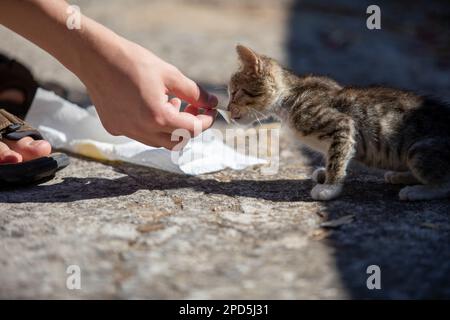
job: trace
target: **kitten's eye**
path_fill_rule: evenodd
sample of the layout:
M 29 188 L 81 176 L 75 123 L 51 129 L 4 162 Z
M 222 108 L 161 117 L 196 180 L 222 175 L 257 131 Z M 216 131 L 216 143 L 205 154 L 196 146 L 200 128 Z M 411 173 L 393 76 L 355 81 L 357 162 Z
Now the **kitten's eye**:
M 243 89 L 242 88 L 243 93 L 248 96 L 254 98 L 258 97 L 262 95 L 262 93 L 254 93 L 247 91 L 249 90 Z

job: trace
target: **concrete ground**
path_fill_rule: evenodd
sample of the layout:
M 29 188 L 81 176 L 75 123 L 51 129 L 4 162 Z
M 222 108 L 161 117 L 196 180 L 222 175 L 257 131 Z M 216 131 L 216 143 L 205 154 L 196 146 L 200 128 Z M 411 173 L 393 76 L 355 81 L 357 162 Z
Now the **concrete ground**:
M 326 203 L 313 201 L 308 194 L 313 184 L 308 176 L 319 161 L 286 134 L 281 139 L 280 171 L 277 175 L 263 176 L 259 168 L 188 177 L 125 164 L 100 163 L 73 156 L 71 165 L 50 182 L 22 189 L 0 191 L 0 298 L 54 298 L 249 299 L 450 298 L 450 200 L 402 203 L 396 197 L 400 187 L 384 184 L 381 173 L 356 168 L 349 178 L 345 194 L 338 200 Z M 382 30 L 370 31 L 365 26 L 367 2 L 337 1 L 278 1 L 176 1 L 97 1 L 77 0 L 82 11 L 129 38 L 149 48 L 225 99 L 225 85 L 236 64 L 234 45 L 240 42 L 279 59 L 297 71 L 327 74 L 346 84 L 384 83 L 450 98 L 449 55 L 449 6 L 443 1 L 395 2 L 379 1 L 382 12 Z M 5 29 L 0 28 L 0 49 L 29 65 L 39 79 L 58 81 L 73 90 L 83 90 L 81 83 L 44 52 Z M 81 290 L 68 290 L 66 284 L 68 265 L 78 265 L 81 269 Z M 381 271 L 381 290 L 369 290 L 366 285 L 369 265 L 378 265 Z M 330 220 L 328 227 L 320 224 Z

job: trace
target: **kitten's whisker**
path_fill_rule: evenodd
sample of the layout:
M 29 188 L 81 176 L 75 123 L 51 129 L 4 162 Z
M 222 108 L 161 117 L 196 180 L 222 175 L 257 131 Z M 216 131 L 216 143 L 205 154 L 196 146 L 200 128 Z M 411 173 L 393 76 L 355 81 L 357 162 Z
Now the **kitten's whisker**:
M 262 126 L 262 124 L 259 119 L 257 113 L 255 112 L 256 110 L 252 108 L 250 109 L 253 113 L 253 114 L 256 118 L 260 126 Z
M 258 109 L 252 108 L 251 108 L 254 112 L 258 113 L 264 117 L 265 118 L 269 117 L 270 116 L 262 112 L 257 110 Z

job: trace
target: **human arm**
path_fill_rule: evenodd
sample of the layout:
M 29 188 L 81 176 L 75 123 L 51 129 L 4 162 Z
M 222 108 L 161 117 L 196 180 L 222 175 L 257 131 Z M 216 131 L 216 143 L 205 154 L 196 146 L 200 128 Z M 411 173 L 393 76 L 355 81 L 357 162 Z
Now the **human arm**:
M 0 22 L 4 25 L 47 51 L 81 79 L 85 85 L 105 128 L 113 135 L 124 135 L 149 145 L 172 148 L 179 142 L 171 140 L 171 133 L 176 129 L 186 129 L 192 134 L 208 128 L 213 123 L 214 111 L 209 110 L 217 105 L 217 98 L 207 93 L 173 66 L 165 62 L 146 49 L 123 38 L 100 24 L 81 14 L 81 29 L 68 29 L 66 25 L 68 4 L 62 0 L 47 1 L 43 0 L 1 0 L 0 5 Z M 189 103 L 188 112 L 179 112 L 181 99 Z M 205 114 L 198 114 L 198 107 L 204 107 L 208 109 Z M 170 100 L 169 95 L 179 97 Z

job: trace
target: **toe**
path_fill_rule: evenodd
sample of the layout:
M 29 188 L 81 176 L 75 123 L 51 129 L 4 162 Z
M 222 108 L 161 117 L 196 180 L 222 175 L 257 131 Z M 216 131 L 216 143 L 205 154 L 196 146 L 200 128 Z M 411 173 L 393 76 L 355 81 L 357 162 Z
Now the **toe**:
M 49 155 L 51 152 L 51 146 L 48 141 L 42 140 L 35 140 L 30 137 L 25 137 L 17 141 L 7 140 L 3 141 L 8 145 L 10 149 L 23 156 L 23 161 L 27 161 L 41 157 Z
M 22 156 L 18 153 L 10 149 L 5 143 L 1 142 L 0 143 L 0 164 L 9 164 L 18 163 L 22 161 Z
M 23 103 L 25 101 L 25 97 L 23 92 L 19 90 L 15 89 L 10 89 L 0 92 L 0 100 L 2 101 L 6 101 L 14 103 L 19 104 Z

